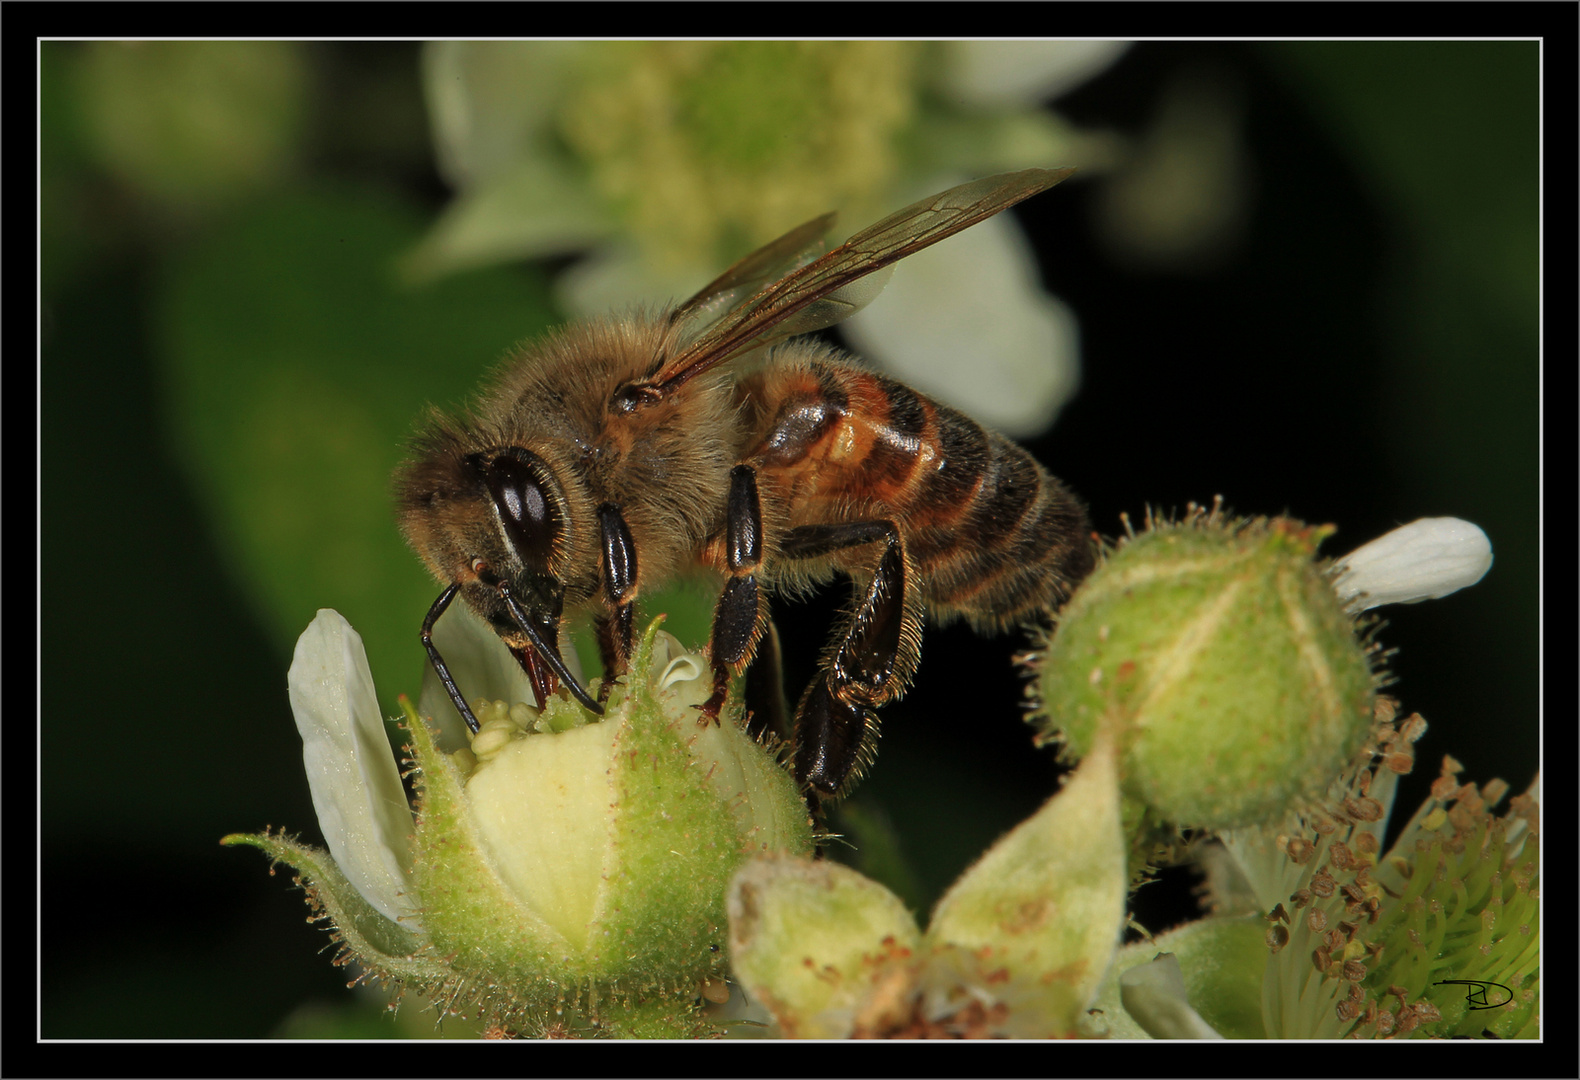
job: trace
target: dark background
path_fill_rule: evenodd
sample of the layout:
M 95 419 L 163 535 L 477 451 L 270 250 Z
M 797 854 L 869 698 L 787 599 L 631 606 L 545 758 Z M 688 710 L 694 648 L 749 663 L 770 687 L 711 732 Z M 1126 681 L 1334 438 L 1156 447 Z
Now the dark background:
M 1464 762 L 1466 779 L 1528 785 L 1538 765 L 1539 354 L 1538 349 L 1538 44 L 1430 43 L 1142 44 L 1056 104 L 1076 124 L 1142 135 L 1180 78 L 1207 80 L 1238 100 L 1252 193 L 1239 239 L 1217 258 L 1169 268 L 1136 264 L 1102 238 L 1103 182 L 1069 183 L 1015 211 L 1033 238 L 1048 288 L 1078 312 L 1083 338 L 1082 391 L 1031 452 L 1088 500 L 1096 527 L 1111 536 L 1150 505 L 1173 511 L 1221 493 L 1233 510 L 1337 523 L 1336 555 L 1418 516 L 1463 516 L 1487 530 L 1497 561 L 1484 583 L 1444 600 L 1384 610 L 1397 695 L 1431 724 L 1400 801 L 1414 805 L 1446 752 Z M 353 1002 L 297 895 L 252 852 L 219 848 L 221 834 L 283 825 L 318 840 L 284 689 L 291 639 L 260 611 L 237 569 L 237 540 L 211 511 L 217 501 L 174 388 L 184 336 L 227 334 L 215 307 L 264 304 L 249 289 L 306 219 L 336 222 L 335 207 L 382 207 L 420 227 L 448 198 L 431 165 L 414 44 L 312 45 L 306 146 L 290 176 L 205 218 L 154 218 L 81 147 L 79 44 L 45 45 L 43 74 L 42 331 L 41 895 L 48 931 L 40 1008 L 45 1037 L 223 1037 L 391 1031 L 373 1004 Z M 856 805 L 891 827 L 906 868 L 890 881 L 923 912 L 989 842 L 1033 811 L 1056 786 L 1051 753 L 1031 750 L 1009 658 L 1018 645 L 952 628 L 929 633 L 917 687 L 886 715 L 879 759 Z M 516 327 L 468 324 L 440 399 L 464 386 L 539 316 L 530 312 Z M 780 611 L 793 685 L 804 681 L 839 596 Z M 542 270 L 525 267 L 440 287 L 459 312 L 479 296 L 539 293 Z M 1139 898 L 1141 920 L 1157 930 L 1187 915 L 1189 881 L 1174 875 Z M 326 349 L 382 332 L 376 326 L 325 328 Z M 416 658 L 409 683 L 380 674 L 381 690 L 415 690 Z M 421 402 L 394 393 L 387 407 L 409 417 Z M 414 639 L 421 606 L 398 631 Z M 238 354 L 265 347 L 237 335 Z M 428 589 L 412 559 L 413 590 Z M 96 706 L 76 718 L 64 702 Z

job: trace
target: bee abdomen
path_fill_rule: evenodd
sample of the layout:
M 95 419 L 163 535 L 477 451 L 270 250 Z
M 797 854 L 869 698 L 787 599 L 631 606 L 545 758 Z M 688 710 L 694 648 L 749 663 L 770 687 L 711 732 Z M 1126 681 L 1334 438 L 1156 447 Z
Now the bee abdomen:
M 941 617 L 961 616 L 982 629 L 1007 628 L 1041 611 L 1057 609 L 1093 563 L 1084 505 L 1020 447 L 960 413 L 888 378 L 817 358 L 803 368 L 786 368 L 767 377 L 764 398 L 778 403 L 748 456 L 790 503 L 808 510 L 806 522 L 892 519 L 899 529 L 924 602 Z M 857 575 L 867 570 L 863 557 L 835 557 L 835 564 Z
M 960 614 L 979 627 L 1007 627 L 1040 610 L 1055 610 L 1092 565 L 1087 514 L 1081 502 L 1019 446 L 952 409 L 930 401 L 930 439 L 937 456 L 925 476 L 918 476 L 903 517 L 908 549 L 929 606 L 944 615 Z

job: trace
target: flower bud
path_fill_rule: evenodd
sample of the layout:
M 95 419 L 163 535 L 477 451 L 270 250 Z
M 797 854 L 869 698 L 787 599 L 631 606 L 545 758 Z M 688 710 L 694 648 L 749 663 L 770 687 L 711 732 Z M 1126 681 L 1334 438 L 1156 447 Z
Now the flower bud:
M 1362 746 L 1370 729 L 1375 678 L 1369 657 L 1313 552 L 1332 528 L 1310 527 L 1289 519 L 1225 520 L 1216 512 L 1194 512 L 1181 523 L 1160 522 L 1123 542 L 1086 581 L 1063 610 L 1053 637 L 1038 653 L 1039 724 L 1044 738 L 1062 738 L 1073 756 L 1087 755 L 1102 728 L 1112 727 L 1122 749 L 1122 784 L 1161 819 L 1178 825 L 1224 828 L 1280 817 L 1288 807 L 1320 794 Z
M 892 892 L 855 871 L 828 860 L 765 858 L 747 864 L 737 875 L 729 892 L 730 948 L 734 973 L 777 1020 L 780 1035 L 790 1038 L 842 1038 L 882 1031 L 909 1019 L 915 994 L 914 979 L 922 937 L 911 914 Z
M 552 699 L 541 715 L 528 706 L 484 708 L 473 750 L 478 762 L 466 773 L 413 728 L 422 795 L 413 875 L 435 946 L 461 964 L 538 985 L 537 999 L 548 1000 L 570 985 L 651 989 L 683 973 L 687 983 L 722 972 L 723 902 L 728 879 L 749 851 L 808 850 L 810 838 L 804 807 L 786 773 L 730 719 L 700 726 L 691 705 L 706 696 L 708 668 L 698 658 L 683 654 L 654 671 L 679 644 L 650 634 L 646 652 L 633 665 L 630 697 L 617 690 L 604 721 L 596 721 L 572 700 Z
M 981 1033 L 1019 1038 L 1063 1037 L 1075 1033 L 1122 936 L 1125 923 L 1126 866 L 1115 756 L 1111 740 L 1103 736 L 1061 790 L 1038 811 L 993 845 L 950 889 L 935 908 L 925 939 L 931 950 L 924 977 L 924 1015 L 933 1020 L 981 1007 Z
M 498 1025 L 531 1029 L 567 1006 L 598 1029 L 634 1034 L 693 1034 L 702 1028 L 692 1006 L 699 986 L 725 974 L 725 892 L 732 874 L 749 857 L 772 852 L 805 853 L 811 849 L 810 821 L 789 773 L 727 712 L 718 723 L 703 721 L 693 707 L 712 690 L 710 666 L 652 625 L 600 720 L 564 694 L 551 697 L 542 711 L 520 702 L 476 702 L 480 728 L 467 747 L 449 753 L 403 697 L 418 804 L 414 823 L 379 724 L 359 639 L 335 612 L 324 612 L 304 636 L 291 676 L 316 802 L 333 855 L 278 837 L 235 837 L 297 867 L 307 880 L 310 901 L 334 922 L 347 953 L 372 974 Z M 495 639 L 499 661 L 514 663 Z

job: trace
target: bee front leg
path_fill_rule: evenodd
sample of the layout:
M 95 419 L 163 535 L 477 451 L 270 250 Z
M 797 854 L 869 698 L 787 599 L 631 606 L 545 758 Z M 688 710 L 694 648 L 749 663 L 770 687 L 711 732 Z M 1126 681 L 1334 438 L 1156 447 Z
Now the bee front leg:
M 439 651 L 432 641 L 434 627 L 439 617 L 443 614 L 459 591 L 460 583 L 453 583 L 444 589 L 431 607 L 422 625 L 421 632 L 421 642 L 428 654 L 432 665 L 448 695 L 472 734 L 477 734 L 480 729 L 479 722 L 466 702 Z
M 609 614 L 598 618 L 596 624 L 598 642 L 605 672 L 598 696 L 600 704 L 606 701 L 614 681 L 626 673 L 633 646 L 634 601 L 637 593 L 638 567 L 636 547 L 619 508 L 610 502 L 598 508 L 602 545 L 602 572 L 605 596 L 610 608 Z
M 762 524 L 755 469 L 747 465 L 737 465 L 732 471 L 726 514 L 726 563 L 732 576 L 725 586 L 717 603 L 711 638 L 711 655 L 714 679 L 713 693 L 699 708 L 705 720 L 717 722 L 732 675 L 751 662 L 765 622 L 765 598 L 755 575 L 762 559 Z
M 797 706 L 794 763 L 797 780 L 823 797 L 838 798 L 871 761 L 875 748 L 878 718 L 874 709 L 903 695 L 919 661 L 921 618 L 914 597 L 908 596 L 905 549 L 897 528 L 887 520 L 829 525 L 805 526 L 790 531 L 781 550 L 786 557 L 815 558 L 843 549 L 881 541 L 884 545 L 868 586 L 820 663 L 820 672 Z

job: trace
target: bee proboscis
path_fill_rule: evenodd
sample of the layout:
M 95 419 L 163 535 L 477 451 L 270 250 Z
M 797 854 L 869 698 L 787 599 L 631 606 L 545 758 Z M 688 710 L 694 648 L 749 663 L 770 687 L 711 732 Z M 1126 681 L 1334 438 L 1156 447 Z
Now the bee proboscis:
M 559 682 L 594 712 L 601 708 L 560 658 L 559 624 L 566 609 L 592 609 L 606 673 L 601 698 L 630 660 L 637 598 L 690 566 L 702 565 L 725 576 L 711 631 L 712 690 L 702 717 L 716 723 L 732 678 L 751 664 L 768 629 L 767 593 L 847 573 L 857 589 L 796 709 L 792 757 L 797 780 L 820 797 L 842 796 L 873 758 L 879 707 L 902 696 L 917 668 L 923 617 L 963 618 L 981 631 L 1005 630 L 1056 609 L 1092 565 L 1094 553 L 1084 505 L 1019 446 L 891 379 L 859 367 L 837 349 L 791 336 L 837 322 L 863 304 L 857 281 L 1060 182 L 1074 170 L 1032 170 L 975 180 L 900 210 L 815 259 L 832 214 L 810 221 L 741 260 L 680 306 L 660 312 L 595 319 L 557 330 L 512 358 L 464 417 L 432 414 L 396 478 L 402 531 L 444 588 L 423 623 L 423 644 L 453 703 L 474 732 L 478 724 L 432 640 L 433 625 L 457 594 L 500 636 L 530 678 L 540 706 Z

